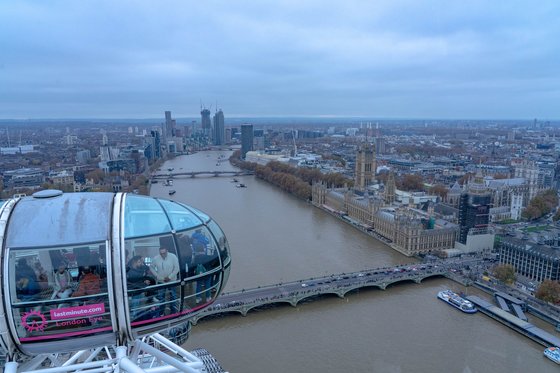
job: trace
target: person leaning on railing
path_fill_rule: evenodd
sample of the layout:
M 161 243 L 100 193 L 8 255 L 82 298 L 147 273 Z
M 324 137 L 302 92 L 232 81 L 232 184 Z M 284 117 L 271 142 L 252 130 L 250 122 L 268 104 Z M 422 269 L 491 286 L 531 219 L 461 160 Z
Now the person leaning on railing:
M 155 277 L 158 284 L 164 284 L 176 282 L 179 271 L 179 264 L 177 256 L 169 251 L 166 247 L 162 246 L 159 250 L 159 254 L 152 259 L 150 270 Z M 158 290 L 158 299 L 165 302 L 166 294 L 169 294 L 169 302 L 172 314 L 178 312 L 178 305 L 176 301 L 177 297 L 177 286 L 171 286 Z
M 142 314 L 140 307 L 143 301 L 152 301 L 147 299 L 147 292 L 137 291 L 133 291 L 136 290 L 142 289 L 155 284 L 155 279 L 148 275 L 149 269 L 145 264 L 142 256 L 136 255 L 128 262 L 127 279 L 128 290 L 134 292 L 130 297 L 130 312 L 131 310 L 133 320 L 138 319 Z M 156 302 L 160 302 L 157 298 Z

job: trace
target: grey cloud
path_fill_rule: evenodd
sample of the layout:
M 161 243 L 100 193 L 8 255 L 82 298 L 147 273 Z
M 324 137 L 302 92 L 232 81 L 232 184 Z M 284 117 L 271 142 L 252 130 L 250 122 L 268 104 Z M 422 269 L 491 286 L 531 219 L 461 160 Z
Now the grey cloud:
M 495 4 L 484 1 L 462 2 L 418 1 L 209 1 L 160 1 L 24 1 L 8 0 L 0 3 L 0 117 L 72 117 L 87 116 L 152 117 L 166 108 L 196 116 L 200 97 L 210 102 L 217 98 L 227 114 L 278 115 L 357 115 L 407 117 L 560 117 L 558 85 L 560 78 L 558 69 L 560 25 L 556 21 L 560 6 L 554 1 Z

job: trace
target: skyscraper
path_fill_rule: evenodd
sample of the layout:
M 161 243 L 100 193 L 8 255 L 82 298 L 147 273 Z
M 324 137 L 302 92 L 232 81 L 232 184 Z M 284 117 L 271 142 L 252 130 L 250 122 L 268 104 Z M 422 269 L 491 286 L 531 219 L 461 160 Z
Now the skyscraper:
M 172 137 L 172 122 L 171 111 L 165 111 L 165 122 L 163 126 L 163 138 L 165 141 L 168 137 Z
M 220 108 L 215 114 L 213 118 L 213 124 L 214 128 L 213 135 L 213 141 L 214 145 L 222 145 L 226 142 L 224 141 L 225 137 L 224 116 L 224 115 L 222 110 Z
M 150 143 L 154 145 L 152 149 L 153 153 L 153 157 L 154 159 L 158 159 L 162 157 L 161 144 L 159 132 L 155 130 L 151 130 L 150 134 L 152 139 L 150 139 Z
M 203 132 L 205 136 L 211 136 L 212 134 L 212 130 L 211 132 L 212 126 L 210 117 L 210 113 L 211 114 L 209 109 L 203 108 L 201 111 L 201 127 Z
M 241 125 L 241 156 L 244 160 L 245 159 L 246 153 L 253 150 L 253 125 L 247 124 L 243 124 L 245 125 Z

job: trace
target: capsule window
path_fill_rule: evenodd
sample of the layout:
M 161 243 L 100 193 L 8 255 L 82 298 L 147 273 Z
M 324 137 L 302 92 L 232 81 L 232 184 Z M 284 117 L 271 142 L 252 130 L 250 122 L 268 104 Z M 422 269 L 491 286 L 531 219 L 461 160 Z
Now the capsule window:
M 171 222 L 172 227 L 175 231 L 179 231 L 199 226 L 203 223 L 200 218 L 194 215 L 190 210 L 179 204 L 172 201 L 162 200 L 158 200 L 164 208 Z
M 152 322 L 180 312 L 180 265 L 174 240 L 172 234 L 125 240 L 127 267 L 126 278 L 130 317 L 133 326 Z
M 218 293 L 222 280 L 222 268 L 220 260 L 218 247 L 213 236 L 206 227 L 202 226 L 194 229 L 182 231 L 174 235 L 166 235 L 129 239 L 125 240 L 127 268 L 126 278 L 130 317 L 132 327 L 139 327 L 172 317 L 178 314 L 184 314 L 195 311 L 214 299 Z
M 191 230 L 181 232 L 177 234 L 178 243 L 185 265 L 185 271 L 183 271 L 183 275 L 185 286 L 183 293 L 183 302 L 186 309 L 191 309 L 196 308 L 201 304 L 207 303 L 214 299 L 216 295 L 219 291 L 219 287 L 222 282 L 222 268 L 217 245 L 215 240 L 206 227 L 202 226 Z
M 190 206 L 182 205 L 184 206 L 194 213 L 205 223 L 209 221 L 210 219 L 210 217 L 206 214 L 195 208 Z
M 151 198 L 132 195 L 127 195 L 126 199 L 124 216 L 125 220 L 125 238 L 145 236 L 167 233 L 171 233 L 171 227 L 168 219 L 160 204 L 156 200 Z
M 208 224 L 208 228 L 210 229 L 214 236 L 218 244 L 218 249 L 220 254 L 221 260 L 224 266 L 228 265 L 230 261 L 229 246 L 225 235 L 222 230 L 212 219 Z
M 18 249 L 9 249 L 8 274 L 14 326 L 21 341 L 34 341 L 64 338 L 112 330 L 107 290 L 106 243 L 97 243 L 85 245 L 50 248 Z

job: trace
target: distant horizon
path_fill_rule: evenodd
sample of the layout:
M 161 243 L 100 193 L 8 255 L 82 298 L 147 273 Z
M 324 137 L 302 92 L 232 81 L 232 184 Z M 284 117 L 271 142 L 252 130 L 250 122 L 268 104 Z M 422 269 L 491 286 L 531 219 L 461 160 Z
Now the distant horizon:
M 321 120 L 352 120 L 375 121 L 480 121 L 529 121 L 531 122 L 535 120 L 539 123 L 554 122 L 560 122 L 559 118 L 487 118 L 465 117 L 384 117 L 353 115 L 228 115 L 224 112 L 225 119 L 241 120 L 246 119 L 298 120 L 298 119 Z M 165 122 L 164 111 L 161 116 L 128 116 L 114 117 L 108 116 L 60 117 L 40 117 L 18 118 L 0 118 L 0 122 L 39 122 L 43 121 L 47 122 L 60 121 L 154 121 Z M 199 120 L 201 115 L 181 115 L 175 116 L 171 111 L 173 120 Z

